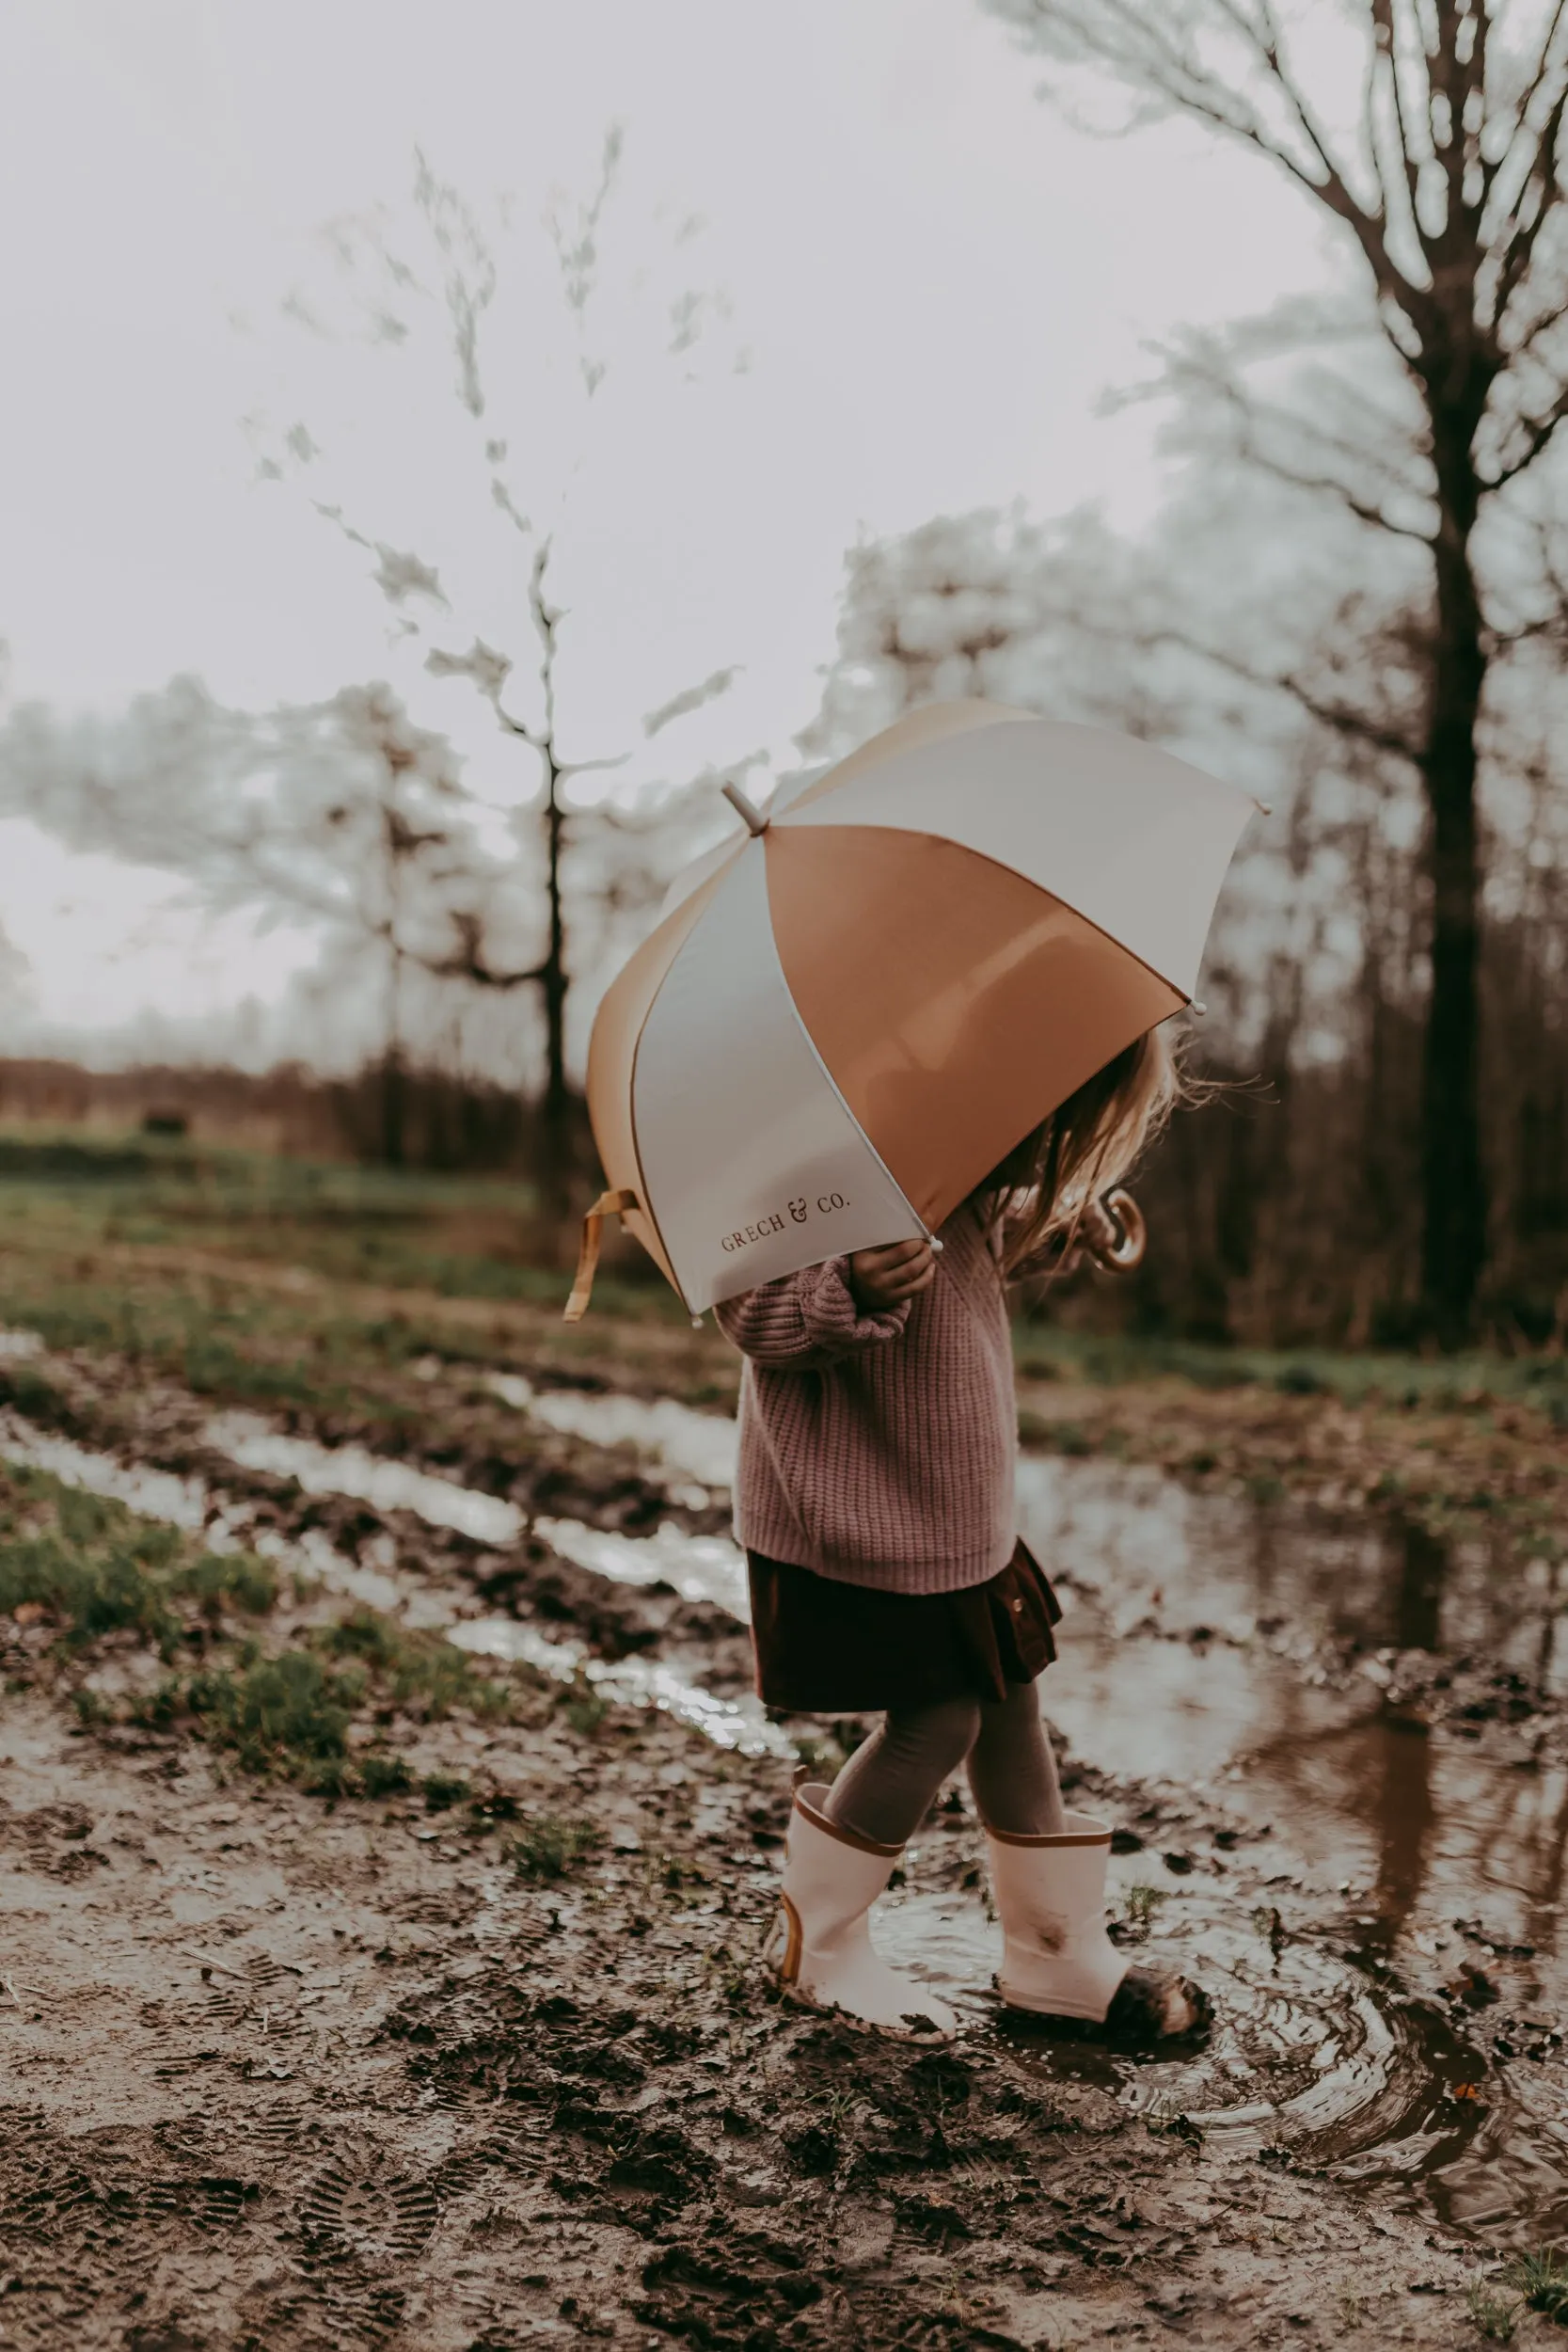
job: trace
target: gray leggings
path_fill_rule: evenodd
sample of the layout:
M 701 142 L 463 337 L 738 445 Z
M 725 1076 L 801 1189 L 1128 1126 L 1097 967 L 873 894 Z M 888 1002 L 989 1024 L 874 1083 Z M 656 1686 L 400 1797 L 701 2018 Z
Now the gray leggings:
M 964 1762 L 977 1809 L 987 1825 L 1016 1836 L 1053 1835 L 1064 1825 L 1054 1758 L 1040 1718 L 1037 1687 L 1032 1684 L 1010 1685 L 1004 1699 L 990 1702 L 963 1697 L 912 1709 L 893 1710 L 849 1758 L 832 1786 L 825 1809 L 830 1819 L 876 1844 L 903 1845 L 918 1827 L 945 1779 Z

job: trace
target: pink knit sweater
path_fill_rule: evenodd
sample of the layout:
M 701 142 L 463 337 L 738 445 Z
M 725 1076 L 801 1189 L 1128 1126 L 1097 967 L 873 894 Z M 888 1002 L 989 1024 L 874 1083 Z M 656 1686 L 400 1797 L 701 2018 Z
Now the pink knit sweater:
M 934 1281 L 915 1298 L 888 1312 L 862 1313 L 849 1290 L 847 1260 L 835 1258 L 718 1306 L 715 1319 L 745 1355 L 735 1524 L 737 1539 L 749 1549 L 845 1581 L 912 1593 L 952 1592 L 986 1580 L 1005 1567 L 1015 1543 L 1016 1412 L 1009 1322 L 997 1255 L 975 1213 L 966 1205 L 943 1226 Z

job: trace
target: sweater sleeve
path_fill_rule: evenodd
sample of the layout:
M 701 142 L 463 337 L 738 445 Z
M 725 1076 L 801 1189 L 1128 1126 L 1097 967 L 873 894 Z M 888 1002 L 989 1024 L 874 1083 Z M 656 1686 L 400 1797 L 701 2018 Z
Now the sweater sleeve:
M 715 1306 L 715 1320 L 732 1343 L 757 1364 L 779 1369 L 816 1369 L 900 1337 L 909 1319 L 910 1300 L 883 1312 L 862 1314 L 849 1287 L 847 1258 L 838 1257 L 766 1284 Z

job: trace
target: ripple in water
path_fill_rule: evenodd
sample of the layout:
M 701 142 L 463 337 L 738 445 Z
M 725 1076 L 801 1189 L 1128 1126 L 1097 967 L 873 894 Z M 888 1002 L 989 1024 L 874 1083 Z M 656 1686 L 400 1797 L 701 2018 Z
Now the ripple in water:
M 1180 1943 L 1162 1936 L 1131 1950 L 1132 1964 L 1185 1968 L 1200 1979 L 1215 2000 L 1216 2027 L 1204 2049 L 1162 2059 L 1127 2059 L 1087 2044 L 1054 2042 L 1041 2026 L 999 2010 L 992 1984 L 1003 1937 L 975 1900 L 959 1896 L 916 1895 L 880 1906 L 874 1931 L 880 1950 L 948 1998 L 970 2027 L 1002 2029 L 1016 2052 L 1032 2049 L 1043 2076 L 1059 2079 L 1064 2071 L 1098 2078 L 1152 2122 L 1184 2115 L 1214 2145 L 1240 2154 L 1275 2146 L 1305 2161 L 1370 2177 L 1423 2170 L 1475 2135 L 1482 2110 L 1452 2099 L 1450 2086 L 1478 2079 L 1483 2060 L 1430 2004 L 1405 2002 L 1375 1988 L 1365 1973 L 1315 1940 L 1288 1940 L 1276 1953 L 1264 1934 L 1240 1932 L 1224 1917 L 1182 1918 Z

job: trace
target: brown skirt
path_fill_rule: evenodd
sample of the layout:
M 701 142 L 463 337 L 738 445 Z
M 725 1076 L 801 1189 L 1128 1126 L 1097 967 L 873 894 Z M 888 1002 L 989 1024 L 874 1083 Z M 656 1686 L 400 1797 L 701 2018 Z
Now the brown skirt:
M 960 1696 L 1000 1700 L 1010 1685 L 1033 1681 L 1057 1655 L 1052 1631 L 1062 1613 L 1044 1573 L 1021 1538 L 1007 1565 L 990 1580 L 955 1592 L 908 1594 L 838 1581 L 753 1551 L 747 1552 L 758 1692 L 765 1704 L 784 1713 L 858 1713 L 920 1707 Z

